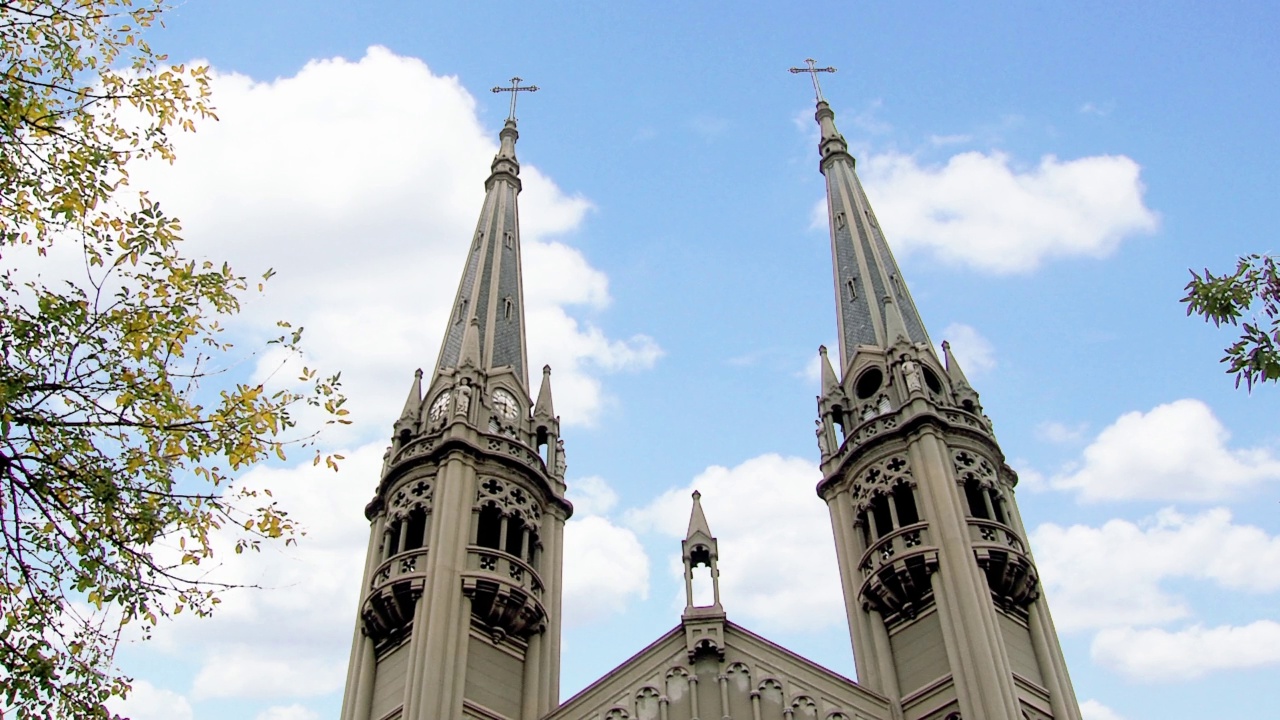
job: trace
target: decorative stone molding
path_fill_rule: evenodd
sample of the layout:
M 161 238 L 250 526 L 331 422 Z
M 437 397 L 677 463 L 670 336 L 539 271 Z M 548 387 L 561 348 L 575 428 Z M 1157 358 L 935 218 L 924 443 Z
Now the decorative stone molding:
M 953 448 L 952 453 L 952 460 L 957 482 L 962 484 L 970 480 L 976 480 L 982 487 L 993 488 L 998 488 L 999 486 L 995 463 L 980 453 L 966 448 Z
M 850 499 L 856 512 L 860 515 L 866 511 L 876 496 L 891 493 L 896 485 L 905 484 L 915 488 L 916 482 L 906 457 L 900 454 L 895 454 L 878 461 L 863 471 L 852 485 L 850 491 Z
M 523 487 L 491 476 L 480 476 L 474 508 L 478 510 L 487 505 L 493 505 L 499 508 L 504 515 L 519 517 L 523 521 L 535 525 L 540 522 L 542 515 L 542 507 Z
M 391 495 L 389 503 L 389 515 L 392 520 L 405 519 L 412 510 L 420 508 L 429 514 L 432 510 L 432 506 L 434 494 L 434 476 L 427 476 L 410 480 L 398 489 Z
M 1024 542 L 1013 529 L 996 522 L 974 518 L 968 518 L 969 539 L 977 562 L 987 576 L 988 584 L 997 603 L 1006 608 L 1024 608 L 1039 597 L 1038 575 L 1035 567 L 1026 551 Z
M 938 569 L 938 549 L 930 540 L 928 523 L 920 522 L 894 531 L 877 540 L 864 554 L 859 564 L 864 579 L 859 592 L 864 608 L 874 609 L 889 619 L 895 617 L 911 618 L 929 605 L 932 588 L 929 576 Z

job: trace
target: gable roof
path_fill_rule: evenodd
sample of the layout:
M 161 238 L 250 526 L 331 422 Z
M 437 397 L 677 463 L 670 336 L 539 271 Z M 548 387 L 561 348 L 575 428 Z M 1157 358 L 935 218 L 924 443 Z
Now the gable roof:
M 678 625 L 548 714 L 544 720 L 586 720 L 600 717 L 621 718 L 657 717 L 658 703 L 665 697 L 671 719 L 692 715 L 692 703 L 697 703 L 699 717 L 752 717 L 751 694 L 758 693 L 763 704 L 775 706 L 780 717 L 783 706 L 797 709 L 797 717 L 836 718 L 890 718 L 888 699 L 831 670 L 809 660 L 728 620 L 723 622 L 724 657 L 709 653 L 690 660 L 684 624 Z

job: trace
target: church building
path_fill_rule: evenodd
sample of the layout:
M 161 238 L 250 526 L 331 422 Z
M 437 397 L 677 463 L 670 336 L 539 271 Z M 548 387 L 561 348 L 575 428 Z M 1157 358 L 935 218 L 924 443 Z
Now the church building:
M 553 404 L 550 368 L 543 368 L 535 396 L 528 375 L 517 197 L 521 189 L 514 107 L 504 126 L 437 363 L 429 378 L 417 371 L 392 435 L 376 494 L 365 510 L 371 530 L 340 720 L 1080 720 L 1081 715 L 1014 498 L 1017 475 L 1006 463 L 978 397 L 944 341 L 938 357 L 858 178 L 854 161 L 814 76 L 821 171 L 826 180 L 839 345 L 837 358 L 821 347 L 821 385 L 816 429 L 822 472 L 815 499 L 829 508 L 856 666 L 856 683 L 729 621 L 719 596 L 718 545 L 695 491 L 683 555 L 687 605 L 674 628 L 563 704 L 559 697 L 564 524 L 574 510 L 565 497 L 565 449 Z M 694 570 L 711 576 L 710 605 L 693 593 Z

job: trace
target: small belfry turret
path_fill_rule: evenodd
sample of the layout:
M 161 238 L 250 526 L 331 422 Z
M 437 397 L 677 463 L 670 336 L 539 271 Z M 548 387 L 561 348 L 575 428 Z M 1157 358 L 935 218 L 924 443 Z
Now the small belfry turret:
M 975 393 L 945 342 L 939 359 L 856 174 L 854 160 L 817 83 L 817 72 L 834 72 L 809 61 L 807 70 L 814 77 L 821 171 L 826 180 L 840 354 L 838 375 L 821 347 L 817 431 L 823 478 L 816 489 L 830 510 L 860 685 L 889 698 L 893 717 L 980 720 L 1079 720 L 1080 713 L 1014 499 L 1017 475 L 1006 463 Z
M 403 410 L 396 422 L 375 497 L 365 508 L 371 531 L 341 720 L 429 720 L 466 717 L 524 720 L 540 718 L 558 705 L 562 545 L 564 524 L 573 509 L 565 497 L 565 463 L 559 423 L 551 404 L 550 368 L 545 368 L 537 404 L 529 397 L 517 199 L 520 189 L 514 95 L 523 88 L 514 78 L 512 111 L 499 134 L 500 146 L 485 184 L 486 193 L 434 371 L 424 391 L 421 371 L 416 372 Z
M 686 594 L 686 607 L 682 615 L 682 623 L 686 637 L 686 645 L 690 662 L 704 654 L 713 654 L 722 659 L 724 655 L 724 625 L 726 617 L 720 597 L 717 539 L 711 534 L 700 500 L 702 494 L 695 490 L 692 494 L 693 503 L 686 538 L 681 542 Z M 710 603 L 700 603 L 695 590 L 695 576 L 701 566 L 709 577 Z

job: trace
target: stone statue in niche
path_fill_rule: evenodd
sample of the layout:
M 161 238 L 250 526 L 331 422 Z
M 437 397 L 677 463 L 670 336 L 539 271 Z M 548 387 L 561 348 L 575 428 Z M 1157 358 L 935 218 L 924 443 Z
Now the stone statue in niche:
M 830 441 L 821 420 L 815 420 L 815 433 L 820 451 L 823 457 L 829 456 L 833 452 Z
M 904 357 L 902 364 L 902 371 L 908 392 L 917 392 L 921 390 L 921 382 L 918 364 L 909 358 Z
M 564 443 L 562 439 L 557 438 L 556 443 L 556 448 L 555 469 L 557 475 L 563 476 L 567 468 L 567 462 L 565 456 L 565 452 Z
M 470 380 L 464 377 L 456 390 L 455 415 L 465 415 L 468 413 L 471 399 L 472 390 L 470 384 Z

